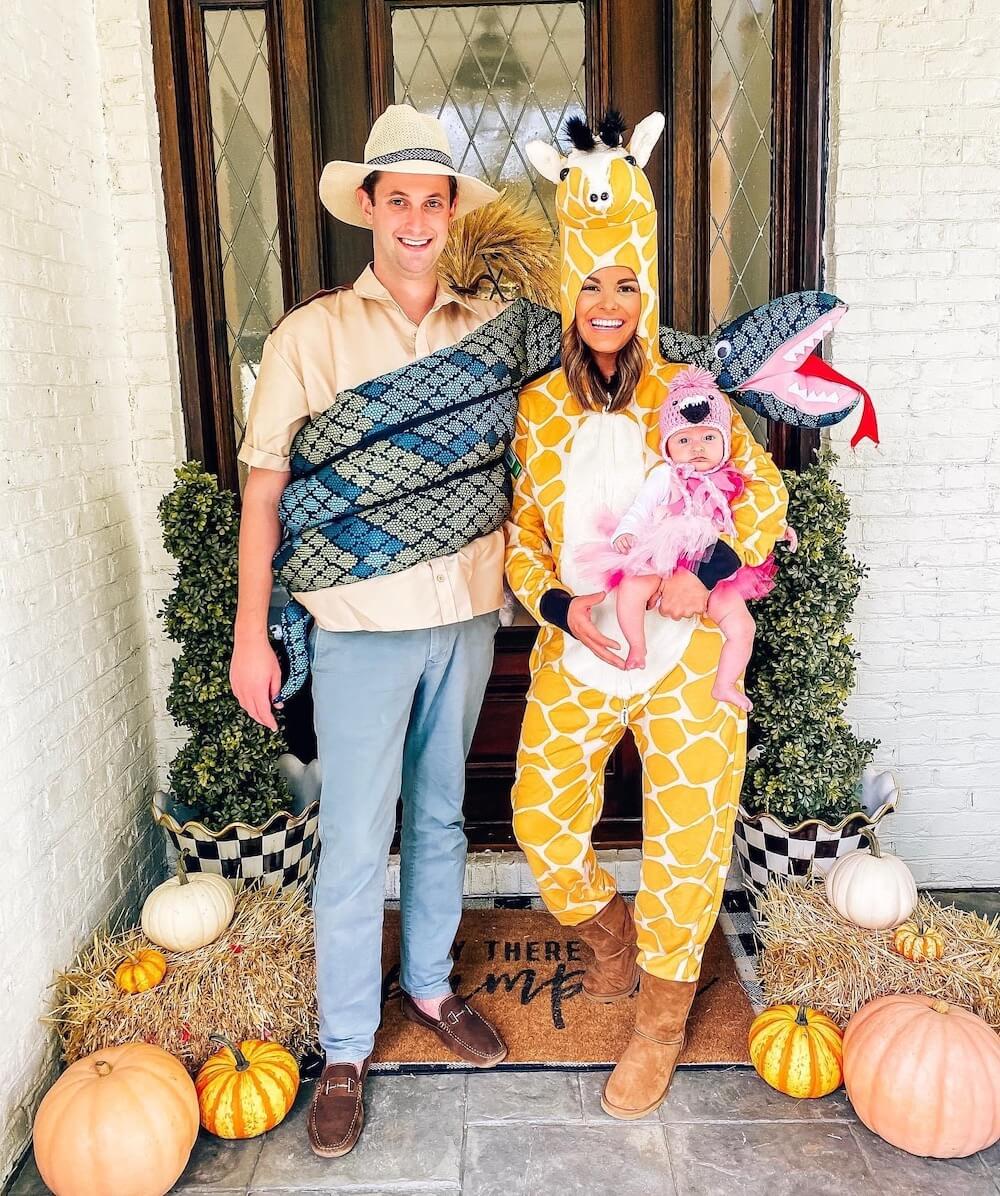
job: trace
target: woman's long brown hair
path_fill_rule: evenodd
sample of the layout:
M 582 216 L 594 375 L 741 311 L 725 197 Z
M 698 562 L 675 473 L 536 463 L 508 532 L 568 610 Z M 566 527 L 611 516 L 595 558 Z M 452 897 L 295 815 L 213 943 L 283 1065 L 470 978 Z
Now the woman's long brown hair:
M 616 370 L 612 380 L 616 385 L 614 392 L 609 395 L 608 383 L 597 366 L 590 348 L 582 339 L 574 321 L 565 330 L 562 337 L 561 367 L 570 391 L 585 410 L 614 412 L 622 409 L 630 403 L 646 369 L 647 361 L 637 335 L 633 335 L 617 354 Z

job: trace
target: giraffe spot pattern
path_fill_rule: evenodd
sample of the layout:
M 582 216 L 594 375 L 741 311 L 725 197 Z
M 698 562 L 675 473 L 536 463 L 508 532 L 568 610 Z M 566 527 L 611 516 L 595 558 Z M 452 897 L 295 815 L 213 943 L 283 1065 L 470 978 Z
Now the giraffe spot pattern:
M 540 601 L 561 575 L 566 468 L 582 412 L 558 369 L 522 393 L 514 450 L 524 469 L 514 483 L 514 512 L 508 527 L 507 571 L 511 587 L 542 625 L 532 653 L 528 706 L 513 792 L 514 830 L 548 908 L 567 926 L 592 918 L 615 894 L 614 880 L 598 863 L 590 837 L 603 809 L 604 767 L 624 731 L 623 710 L 643 761 L 643 860 L 636 912 L 640 967 L 665 979 L 696 979 L 704 946 L 719 909 L 745 761 L 745 716 L 710 697 L 723 637 L 714 625 L 697 627 L 679 664 L 650 692 L 622 701 L 580 683 L 562 669 L 565 633 L 540 619 Z M 612 200 L 607 212 L 597 212 L 586 202 L 584 170 L 572 168 L 555 190 L 562 252 L 561 296 L 563 328 L 575 319 L 575 305 L 584 279 L 604 265 L 626 265 L 635 271 L 643 298 L 639 330 L 651 363 L 633 402 L 653 454 L 659 450 L 657 415 L 667 384 L 680 367 L 663 362 L 659 349 L 656 215 L 650 186 L 642 170 L 621 159 L 610 165 Z M 786 496 L 776 469 L 766 472 L 741 417 L 733 411 L 732 460 L 749 485 L 733 511 L 737 539 L 747 564 L 761 564 L 784 529 Z
M 707 935 L 718 913 L 745 759 L 745 716 L 717 704 L 699 716 L 703 686 L 714 677 L 722 640 L 719 631 L 706 629 L 693 637 L 681 662 L 654 691 L 628 702 L 625 713 L 643 760 L 643 860 L 636 912 L 640 967 L 666 979 L 696 979 Z M 530 725 L 548 727 L 548 742 L 528 748 L 522 743 L 513 795 L 515 832 L 548 907 L 564 924 L 573 925 L 593 917 L 614 895 L 614 880 L 598 865 L 590 837 L 603 809 L 603 765 L 625 731 L 613 699 L 582 687 L 566 674 L 542 665 L 534 673 L 528 701 Z M 579 763 L 566 769 L 566 720 L 572 710 Z M 586 696 L 601 698 L 600 704 L 584 704 Z M 545 700 L 552 693 L 559 695 L 555 704 Z

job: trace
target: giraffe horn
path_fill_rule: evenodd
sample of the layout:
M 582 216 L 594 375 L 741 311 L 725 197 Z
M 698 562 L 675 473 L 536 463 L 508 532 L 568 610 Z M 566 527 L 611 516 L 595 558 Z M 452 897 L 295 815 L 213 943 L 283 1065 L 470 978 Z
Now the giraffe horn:
M 566 134 L 570 139 L 577 150 L 586 152 L 592 150 L 596 147 L 596 142 L 593 134 L 589 126 L 581 116 L 573 116 L 568 119 L 565 128 Z
M 613 108 L 607 110 L 599 126 L 599 135 L 602 141 L 608 148 L 616 149 L 623 143 L 624 133 L 626 128 L 624 119 L 619 110 Z

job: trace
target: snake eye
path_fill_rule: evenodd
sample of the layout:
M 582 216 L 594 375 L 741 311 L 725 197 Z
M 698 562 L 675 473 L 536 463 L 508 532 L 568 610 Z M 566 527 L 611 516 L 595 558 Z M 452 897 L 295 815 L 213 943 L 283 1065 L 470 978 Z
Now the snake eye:
M 714 352 L 716 357 L 720 362 L 726 360 L 730 355 L 732 351 L 732 347 L 729 341 L 725 340 L 721 340 L 714 346 Z
M 564 181 L 567 177 L 569 173 L 569 167 L 561 169 L 559 176 L 560 181 Z
M 630 165 L 635 166 L 638 164 L 634 156 L 630 155 L 625 155 L 624 161 Z

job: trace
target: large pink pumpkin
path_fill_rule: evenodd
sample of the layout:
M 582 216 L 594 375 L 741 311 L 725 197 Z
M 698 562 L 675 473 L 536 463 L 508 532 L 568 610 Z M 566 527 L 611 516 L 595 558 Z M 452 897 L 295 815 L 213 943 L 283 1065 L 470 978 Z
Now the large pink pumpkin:
M 916 1155 L 941 1158 L 963 1157 L 989 1147 L 1000 1138 L 1000 1038 L 982 1018 L 964 1009 L 921 994 L 884 996 L 865 1005 L 851 1019 L 844 1037 L 844 1083 L 853 1107 L 864 1124 L 892 1144 Z
M 193 1080 L 179 1061 L 160 1047 L 135 1042 L 98 1051 L 72 1064 L 47 1092 L 38 1109 L 33 1128 L 35 1159 L 43 1181 L 58 1196 L 160 1196 L 169 1191 L 185 1168 L 199 1130 L 199 1105 Z

